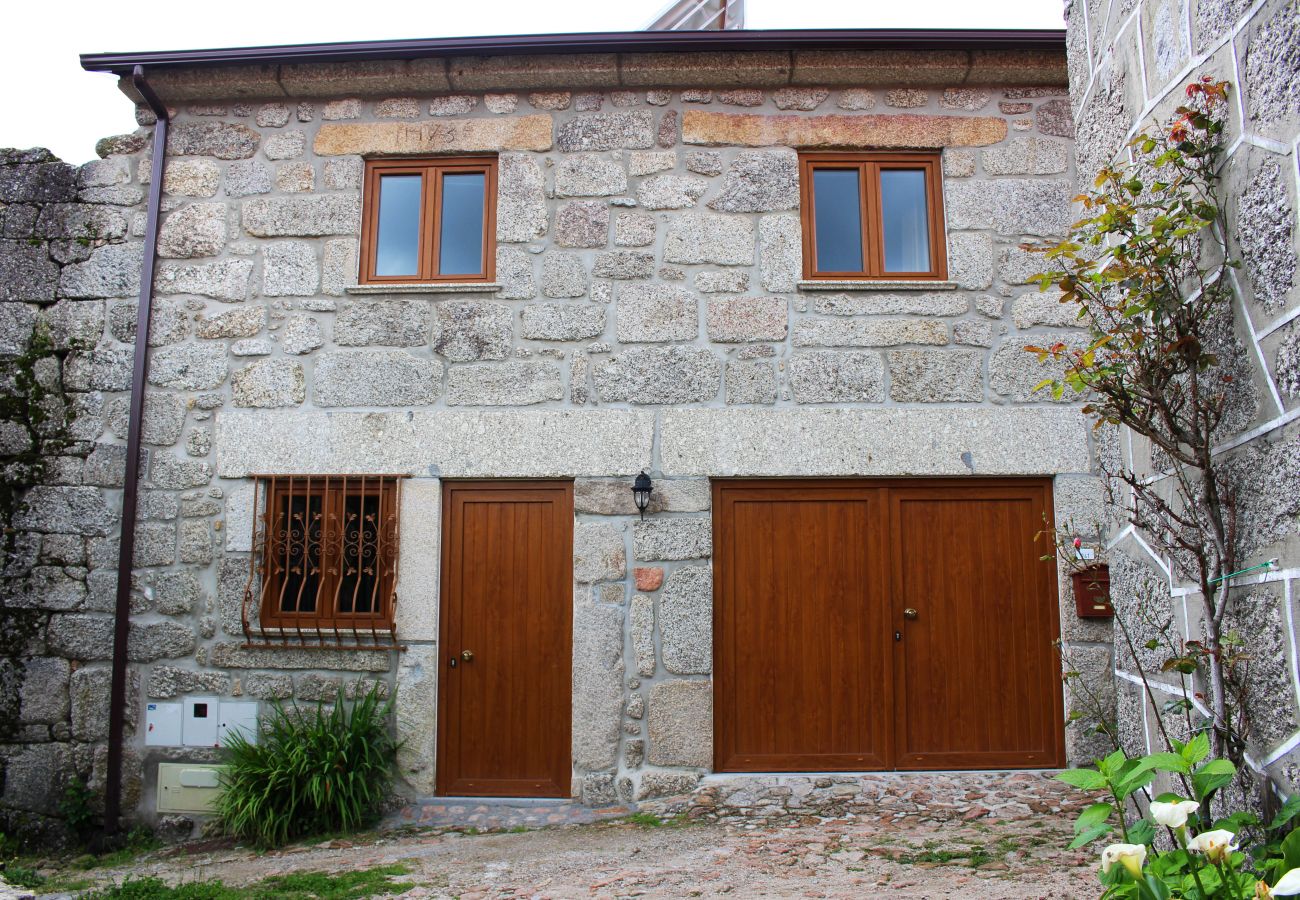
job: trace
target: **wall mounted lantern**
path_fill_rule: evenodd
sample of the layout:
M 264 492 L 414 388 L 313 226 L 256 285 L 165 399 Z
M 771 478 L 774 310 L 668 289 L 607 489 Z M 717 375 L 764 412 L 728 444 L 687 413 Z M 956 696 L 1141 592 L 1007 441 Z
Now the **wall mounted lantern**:
M 652 488 L 652 481 L 643 469 L 637 476 L 632 487 L 634 501 L 642 519 L 644 519 L 645 513 L 649 505 Z

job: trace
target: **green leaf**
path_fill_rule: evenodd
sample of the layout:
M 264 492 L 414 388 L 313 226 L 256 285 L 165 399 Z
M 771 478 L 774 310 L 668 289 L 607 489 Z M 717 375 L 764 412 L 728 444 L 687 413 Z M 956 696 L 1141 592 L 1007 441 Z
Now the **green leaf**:
M 1115 811 L 1113 804 L 1106 802 L 1099 802 L 1091 805 L 1081 812 L 1074 824 L 1074 830 L 1076 834 L 1080 833 L 1108 820 L 1111 814 Z
M 1178 748 L 1181 755 L 1193 766 L 1208 757 L 1210 747 L 1209 735 L 1205 732 L 1201 732 L 1185 744 Z
M 1300 813 L 1300 795 L 1291 797 L 1287 800 L 1269 825 L 1267 826 L 1269 830 L 1276 830 L 1281 828 L 1288 823 Z
M 1187 761 L 1179 754 L 1175 753 L 1162 752 L 1148 755 L 1142 759 L 1147 767 L 1161 771 L 1187 774 L 1191 768 Z
M 1068 846 L 1069 849 L 1077 849 L 1109 834 L 1114 830 L 1112 826 L 1106 822 L 1092 827 L 1078 834 Z
M 1100 772 L 1089 769 L 1070 769 L 1060 773 L 1055 777 L 1067 784 L 1086 791 L 1094 791 L 1103 789 L 1106 785 L 1106 779 Z
M 1203 764 L 1192 776 L 1192 784 L 1197 799 L 1202 801 L 1215 791 L 1231 782 L 1236 773 L 1236 768 L 1230 761 L 1222 759 L 1212 759 Z
M 1129 839 L 1132 843 L 1149 845 L 1154 841 L 1156 832 L 1154 823 L 1147 820 L 1141 820 L 1129 828 Z
M 1286 863 L 1287 870 L 1294 868 L 1300 868 L 1300 829 L 1295 829 L 1281 842 L 1281 849 L 1282 855 Z

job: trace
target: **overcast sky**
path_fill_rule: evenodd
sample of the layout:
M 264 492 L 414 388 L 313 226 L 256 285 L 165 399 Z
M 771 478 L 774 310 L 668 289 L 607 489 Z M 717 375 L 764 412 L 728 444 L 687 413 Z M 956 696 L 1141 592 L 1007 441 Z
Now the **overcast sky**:
M 204 4 L 189 0 L 135 0 L 125 5 L 102 0 L 78 0 L 10 3 L 4 13 L 6 38 L 0 61 L 0 84 L 4 84 L 4 115 L 0 120 L 0 146 L 46 146 L 70 163 L 92 160 L 97 138 L 134 129 L 133 110 L 110 75 L 82 72 L 77 57 L 82 52 L 161 50 L 335 41 L 521 33 L 640 30 L 665 6 L 666 0 L 370 0 L 346 3 L 335 0 L 226 0 Z M 855 27 L 966 28 L 1062 28 L 1062 0 L 908 0 L 901 2 L 850 0 L 747 0 L 746 25 L 755 29 Z

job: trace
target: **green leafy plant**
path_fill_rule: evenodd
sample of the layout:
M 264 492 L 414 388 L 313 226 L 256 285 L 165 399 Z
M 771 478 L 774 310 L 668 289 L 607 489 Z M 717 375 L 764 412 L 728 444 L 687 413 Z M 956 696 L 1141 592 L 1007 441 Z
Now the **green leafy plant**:
M 1266 824 L 1250 813 L 1240 811 L 1214 820 L 1209 813 L 1212 797 L 1235 779 L 1236 768 L 1229 760 L 1209 758 L 1210 740 L 1204 732 L 1186 742 L 1172 741 L 1173 750 L 1130 759 L 1120 750 L 1097 762 L 1097 769 L 1070 769 L 1057 778 L 1086 792 L 1108 794 L 1085 808 L 1075 820 L 1073 849 L 1107 838 L 1121 838 L 1102 849 L 1100 879 L 1105 888 L 1103 897 L 1142 900 L 1193 900 L 1265 898 L 1300 894 L 1300 831 L 1290 827 L 1300 811 L 1300 798 L 1289 801 L 1272 821 Z M 1184 793 L 1165 792 L 1152 797 L 1151 786 L 1160 772 L 1180 783 Z M 1163 851 L 1157 848 L 1157 836 L 1162 830 L 1169 836 Z M 1130 820 L 1129 813 L 1140 805 L 1148 810 L 1144 816 Z
M 95 830 L 99 822 L 99 815 L 96 811 L 97 794 L 78 776 L 73 776 L 68 782 L 58 803 L 58 811 L 68 826 L 82 841 Z
M 219 880 L 183 883 L 172 887 L 157 877 L 128 878 L 122 884 L 81 895 L 83 900 L 357 900 L 400 893 L 409 889 L 410 883 L 394 882 L 393 877 L 409 874 L 411 870 L 401 863 L 333 874 L 305 872 L 270 877 L 243 888 L 229 887 Z
M 375 687 L 351 704 L 345 703 L 342 688 L 330 709 L 319 703 L 312 712 L 274 704 L 256 744 L 237 733 L 226 741 L 222 790 L 215 809 L 223 829 L 259 846 L 275 847 L 301 836 L 357 831 L 376 822 L 392 780 L 397 744 L 389 733 L 390 702 L 381 702 Z

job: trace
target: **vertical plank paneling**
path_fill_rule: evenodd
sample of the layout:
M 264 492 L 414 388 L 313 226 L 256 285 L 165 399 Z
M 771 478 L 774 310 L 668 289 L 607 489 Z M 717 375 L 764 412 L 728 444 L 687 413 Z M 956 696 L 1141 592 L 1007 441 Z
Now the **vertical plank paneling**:
M 570 794 L 572 578 L 572 484 L 564 482 L 495 482 L 445 482 L 444 487 L 444 544 L 437 788 L 441 795 L 562 797 Z M 462 651 L 471 651 L 473 660 L 462 660 Z

